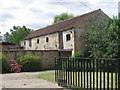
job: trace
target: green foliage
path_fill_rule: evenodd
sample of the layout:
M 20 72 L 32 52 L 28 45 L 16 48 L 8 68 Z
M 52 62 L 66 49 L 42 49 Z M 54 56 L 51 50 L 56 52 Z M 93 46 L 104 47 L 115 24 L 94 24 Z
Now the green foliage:
M 90 55 L 91 54 L 87 51 L 83 51 L 85 52 L 75 52 L 72 57 L 89 57 Z
M 53 83 L 57 83 L 55 81 L 55 72 L 50 72 L 46 73 L 40 74 L 39 73 L 38 78 L 43 79 L 49 81 Z
M 55 70 L 55 66 L 51 65 L 46 66 L 48 67 L 42 68 L 45 70 Z
M 71 18 L 75 17 L 74 16 L 73 14 L 63 13 L 54 17 L 54 23 L 57 23 L 65 20 Z
M 80 90 L 81 88 L 76 86 L 68 85 L 67 84 L 67 88 L 75 88 L 75 90 L 78 90 L 76 89 Z M 83 88 L 82 90 L 84 90 Z
M 41 58 L 39 56 L 35 56 L 31 54 L 27 54 L 27 55 L 22 56 L 19 58 L 17 58 L 18 63 L 20 66 L 23 72 L 24 71 L 37 71 L 41 69 L 40 65 L 41 65 L 40 61 L 41 63 Z
M 4 37 L 6 41 L 10 41 L 11 43 L 20 44 L 20 41 L 29 34 L 33 31 L 34 30 L 32 30 L 28 28 L 26 28 L 26 26 L 21 27 L 19 26 L 13 26 L 13 30 L 12 28 L 10 32 L 12 33 L 10 33 L 6 32 L 4 35 Z
M 9 42 L 10 41 L 9 36 L 10 38 L 10 34 L 7 32 L 6 32 L 3 37 L 4 37 L 4 41 Z
M 0 34 L 0 41 L 2 41 L 2 36 Z
M 7 60 L 8 60 L 4 55 L 0 54 L 0 71 L 2 71 L 2 73 L 6 73 L 9 72 L 10 68 L 9 63 Z
M 91 27 L 90 30 L 83 35 L 82 36 L 87 43 L 86 46 L 90 49 L 87 51 L 91 54 L 90 55 L 89 57 L 102 58 L 111 58 L 120 57 L 120 47 L 119 49 L 120 43 L 120 18 L 115 17 L 113 20 L 112 19 L 108 26 L 106 26 L 103 28 L 102 29 L 94 26 Z
M 2 41 L 2 36 L 0 31 L 0 41 Z
M 79 52 L 75 52 L 73 56 L 71 57 L 83 57 L 83 53 Z

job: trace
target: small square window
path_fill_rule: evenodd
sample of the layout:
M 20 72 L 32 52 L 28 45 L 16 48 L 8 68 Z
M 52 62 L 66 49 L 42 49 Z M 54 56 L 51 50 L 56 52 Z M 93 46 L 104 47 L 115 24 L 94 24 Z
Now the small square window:
M 49 42 L 49 38 L 47 36 L 46 38 L 46 42 Z
M 37 39 L 37 44 L 39 44 L 39 39 Z
M 70 34 L 67 34 L 66 37 L 66 41 L 69 41 L 71 39 Z

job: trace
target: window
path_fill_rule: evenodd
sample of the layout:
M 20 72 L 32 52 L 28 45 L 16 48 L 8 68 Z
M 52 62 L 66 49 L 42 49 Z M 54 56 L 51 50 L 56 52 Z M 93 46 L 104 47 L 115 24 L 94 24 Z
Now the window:
M 49 38 L 47 36 L 46 38 L 46 42 L 49 42 Z
M 39 44 L 39 39 L 37 39 L 37 44 Z
M 24 40 L 24 45 L 26 45 L 26 42 Z
M 66 41 L 69 41 L 71 39 L 70 34 L 67 34 L 66 37 Z
M 31 38 L 29 41 L 29 47 L 33 46 L 32 45 Z

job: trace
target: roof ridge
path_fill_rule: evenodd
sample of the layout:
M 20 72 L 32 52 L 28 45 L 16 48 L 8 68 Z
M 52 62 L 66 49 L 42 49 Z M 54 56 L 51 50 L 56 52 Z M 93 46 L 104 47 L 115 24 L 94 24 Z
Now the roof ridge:
M 83 18 L 89 15 L 95 13 L 93 12 L 102 11 L 101 9 L 97 9 L 97 10 L 92 11 L 78 16 L 65 20 L 51 25 L 44 27 L 34 31 L 23 39 L 28 39 L 42 35 L 48 34 L 51 33 L 59 31 L 62 31 L 66 29 L 70 28 L 74 26 L 75 23 L 76 25 L 76 22 L 81 20 Z
M 69 19 L 73 19 L 79 17 L 90 14 L 91 13 L 101 10 L 102 9 L 99 9 L 86 13 L 76 16 L 72 18 L 67 19 L 63 21 L 61 21 L 57 23 L 54 24 L 56 24 L 66 21 L 71 20 Z M 54 25 L 53 23 L 52 25 Z
M 83 15 L 87 15 L 95 12 L 100 10 L 102 9 L 98 9 L 84 14 L 79 15 L 75 17 L 67 19 L 63 21 L 61 21 L 57 23 L 55 23 L 51 25 L 45 27 L 35 30 L 36 31 L 40 30 L 44 28 L 46 28 L 57 24 L 62 23 L 66 21 L 68 21 L 75 18 L 85 16 Z

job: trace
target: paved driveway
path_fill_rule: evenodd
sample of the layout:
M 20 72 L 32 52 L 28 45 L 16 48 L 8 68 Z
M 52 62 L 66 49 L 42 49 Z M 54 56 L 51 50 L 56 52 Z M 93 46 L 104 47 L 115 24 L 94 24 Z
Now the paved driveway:
M 55 84 L 54 84 L 45 80 L 41 79 L 38 79 L 37 76 L 39 74 L 50 72 L 55 72 L 53 71 L 43 71 L 39 72 L 27 72 L 19 73 L 5 74 L 2 75 L 2 86 L 0 82 L 0 84 L 2 87 L 9 88 L 62 88 L 57 86 L 59 85 Z

